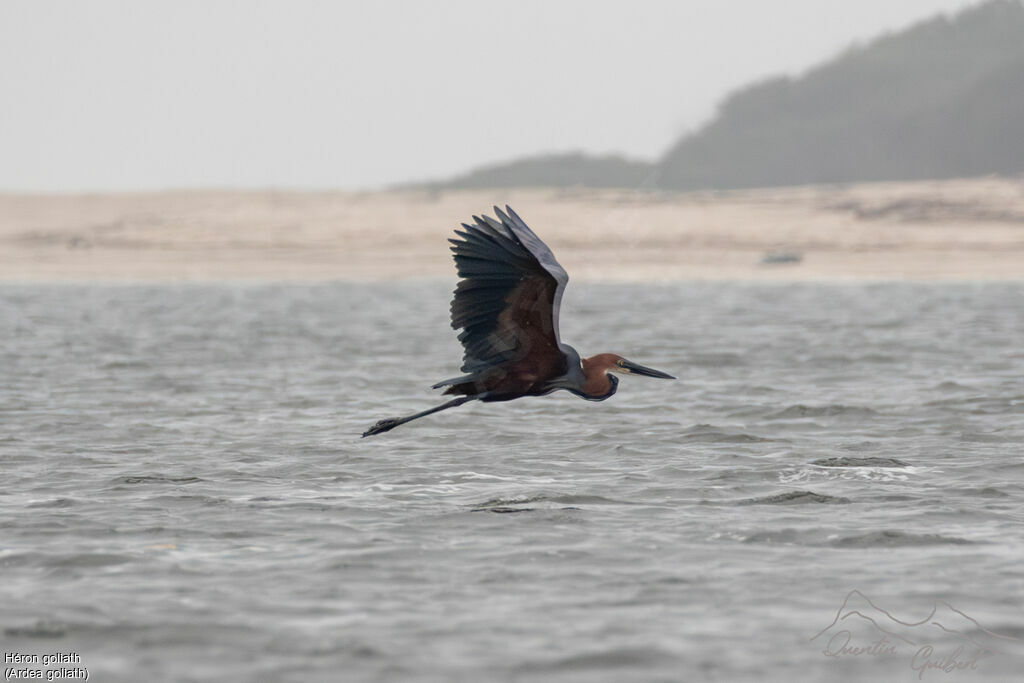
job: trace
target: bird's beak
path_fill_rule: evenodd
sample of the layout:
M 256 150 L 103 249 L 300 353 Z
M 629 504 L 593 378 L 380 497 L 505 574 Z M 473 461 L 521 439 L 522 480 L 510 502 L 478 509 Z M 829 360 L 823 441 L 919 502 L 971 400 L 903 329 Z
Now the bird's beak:
M 627 360 L 623 360 L 617 369 L 621 372 L 657 378 L 668 379 L 676 379 L 675 377 L 664 372 L 640 365 Z

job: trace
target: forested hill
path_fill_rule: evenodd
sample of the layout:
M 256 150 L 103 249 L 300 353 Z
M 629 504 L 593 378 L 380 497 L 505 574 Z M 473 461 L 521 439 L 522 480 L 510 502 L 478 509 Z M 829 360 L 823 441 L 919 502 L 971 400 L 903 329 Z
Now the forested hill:
M 940 16 L 852 48 L 797 77 L 779 77 L 750 85 L 726 97 L 709 123 L 678 141 L 657 162 L 646 163 L 578 154 L 550 155 L 491 165 L 434 187 L 500 187 L 523 186 L 661 187 L 667 189 L 733 188 L 855 181 L 907 180 L 1024 173 L 1024 7 L 1020 0 L 992 0 L 949 17 Z
M 726 98 L 711 124 L 678 142 L 660 161 L 660 185 L 683 189 L 714 187 L 727 188 L 831 182 L 923 179 L 1024 172 L 1024 7 L 1020 3 L 996 0 L 947 19 L 941 16 L 851 50 L 795 79 L 777 78 L 748 87 Z

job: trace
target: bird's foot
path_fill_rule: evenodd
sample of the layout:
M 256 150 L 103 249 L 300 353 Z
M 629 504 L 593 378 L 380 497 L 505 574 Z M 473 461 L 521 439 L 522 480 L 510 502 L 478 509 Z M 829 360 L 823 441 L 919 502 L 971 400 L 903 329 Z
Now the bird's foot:
M 362 434 L 362 438 L 373 435 L 385 432 L 390 430 L 402 423 L 399 419 L 391 418 L 387 418 L 379 421 Z

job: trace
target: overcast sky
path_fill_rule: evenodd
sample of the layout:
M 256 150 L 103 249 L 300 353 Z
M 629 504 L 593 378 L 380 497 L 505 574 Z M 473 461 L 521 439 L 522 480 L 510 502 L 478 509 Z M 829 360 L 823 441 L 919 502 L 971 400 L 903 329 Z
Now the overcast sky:
M 726 92 L 763 76 L 798 73 L 854 43 L 972 3 L 961 0 L 735 0 L 529 1 L 450 0 L 446 2 L 138 0 L 1 0 L 0 5 L 0 190 L 61 191 L 203 187 L 369 188 L 411 180 L 444 178 L 481 164 L 546 151 L 619 152 L 636 158 L 654 158 L 681 134 L 705 122 Z

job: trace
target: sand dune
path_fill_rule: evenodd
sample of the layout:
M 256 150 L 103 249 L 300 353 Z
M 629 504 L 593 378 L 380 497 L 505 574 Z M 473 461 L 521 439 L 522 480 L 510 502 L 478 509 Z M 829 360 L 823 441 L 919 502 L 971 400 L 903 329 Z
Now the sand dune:
M 81 195 L 0 195 L 0 279 L 9 281 L 130 280 L 157 281 L 244 279 L 293 280 L 366 280 L 454 276 L 445 241 L 459 222 L 496 204 L 510 203 L 551 246 L 573 278 L 615 280 L 711 279 L 1024 279 L 1024 179 L 989 179 L 849 185 L 680 194 L 633 191 L 554 190 L 470 191 L 436 193 L 394 192 L 175 191 L 156 193 Z

